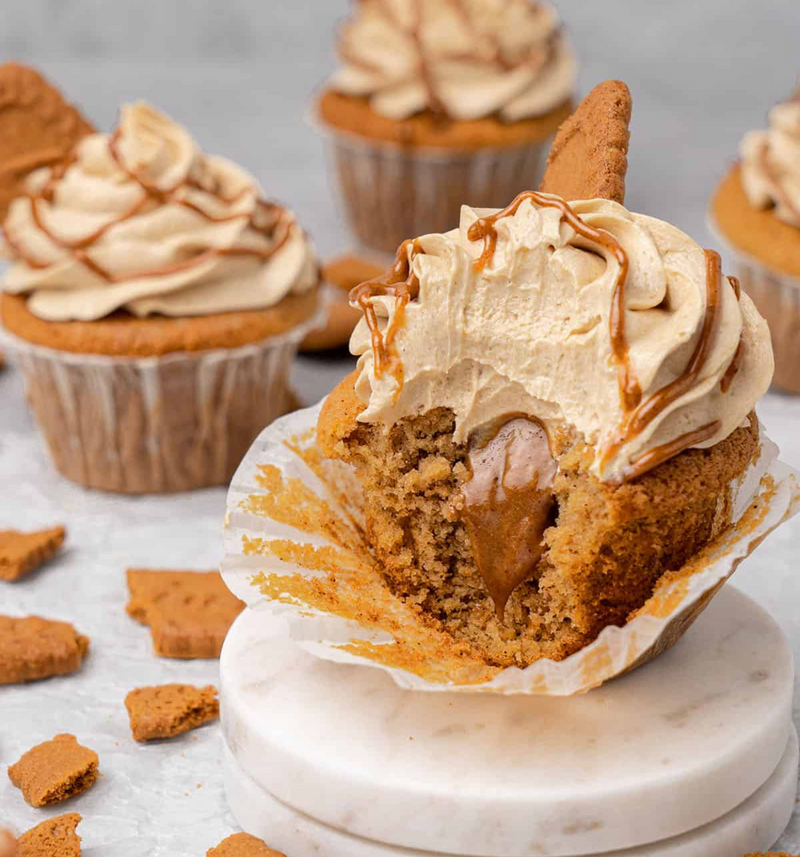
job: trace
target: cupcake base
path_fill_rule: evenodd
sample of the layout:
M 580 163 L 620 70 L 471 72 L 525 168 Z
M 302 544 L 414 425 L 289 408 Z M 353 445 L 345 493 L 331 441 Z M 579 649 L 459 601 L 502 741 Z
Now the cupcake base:
M 504 857 L 577 855 L 637 848 L 625 854 L 678 857 L 766 850 L 778 837 L 791 817 L 797 785 L 797 745 L 790 719 L 794 669 L 787 640 L 771 619 L 749 599 L 728 586 L 674 651 L 634 674 L 584 696 L 559 700 L 536 698 L 415 693 L 400 689 L 381 671 L 318 661 L 285 639 L 278 620 L 263 612 L 245 611 L 230 632 L 221 659 L 222 725 L 228 749 L 227 788 L 233 814 L 245 829 L 295 857 L 321 854 L 375 857 L 416 853 Z
M 141 358 L 111 358 L 100 355 L 73 354 L 31 344 L 6 334 L 5 338 L 25 379 L 27 397 L 57 470 L 70 480 L 89 488 L 126 494 L 173 493 L 227 483 L 253 440 L 267 424 L 299 406 L 288 380 L 291 364 L 306 326 L 286 335 L 234 349 Z

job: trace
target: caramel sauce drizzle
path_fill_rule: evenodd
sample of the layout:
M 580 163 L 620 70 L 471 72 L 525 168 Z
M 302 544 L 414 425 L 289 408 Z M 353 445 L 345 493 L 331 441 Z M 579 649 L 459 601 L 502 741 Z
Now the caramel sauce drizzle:
M 406 305 L 419 295 L 419 281 L 414 272 L 412 263 L 415 256 L 422 251 L 418 239 L 409 239 L 402 243 L 398 249 L 393 266 L 381 277 L 358 285 L 349 294 L 350 301 L 358 304 L 363 313 L 370 333 L 374 358 L 374 371 L 379 380 L 388 369 L 396 379 L 398 383 L 397 397 L 403 385 L 403 368 L 396 346 L 396 336 L 404 323 Z M 395 311 L 392 321 L 382 334 L 372 300 L 375 296 L 393 296 L 395 300 Z
M 739 369 L 744 349 L 743 330 L 742 332 L 735 353 L 720 382 L 720 389 L 723 394 L 727 393 Z M 735 294 L 737 301 L 740 301 L 741 295 L 741 286 L 737 277 L 729 276 L 728 280 Z
M 610 252 L 619 262 L 619 271 L 612 295 L 609 328 L 612 354 L 617 364 L 621 403 L 624 417 L 615 437 L 602 451 L 601 464 L 607 463 L 627 443 L 640 434 L 668 407 L 695 385 L 710 352 L 719 309 L 721 281 L 721 258 L 715 251 L 706 250 L 706 308 L 699 340 L 687 365 L 681 375 L 645 399 L 631 366 L 625 320 L 625 285 L 629 268 L 627 255 L 616 239 L 604 230 L 595 229 L 582 221 L 565 201 L 530 191 L 521 194 L 506 208 L 495 214 L 476 220 L 467 231 L 470 241 L 484 241 L 483 251 L 474 264 L 477 270 L 482 270 L 493 258 L 497 243 L 496 223 L 501 218 L 514 215 L 524 201 L 529 200 L 543 207 L 553 207 L 560 211 L 562 217 L 579 235 L 600 245 Z M 719 430 L 720 424 L 715 422 L 699 428 L 650 451 L 636 459 L 617 481 L 626 481 L 637 477 L 689 447 L 709 438 Z M 741 352 L 741 342 L 722 380 L 727 391 L 738 368 Z M 731 285 L 738 296 L 740 292 L 739 282 L 732 278 Z
M 585 223 L 564 200 L 549 197 L 534 191 L 520 193 L 511 204 L 504 209 L 492 215 L 478 219 L 470 227 L 467 234 L 470 241 L 483 241 L 483 251 L 475 263 L 476 270 L 483 270 L 493 257 L 497 246 L 497 220 L 515 215 L 522 204 L 529 200 L 542 207 L 554 208 L 560 212 L 562 219 L 577 233 L 588 240 L 600 245 L 614 256 L 618 263 L 619 269 L 613 292 L 610 317 L 610 334 L 612 354 L 617 366 L 619 388 L 624 411 L 631 411 L 641 402 L 641 390 L 630 364 L 625 319 L 625 287 L 629 266 L 627 254 L 617 240 L 607 231 L 594 228 Z
M 119 139 L 121 132 L 119 128 L 109 137 L 108 150 L 117 167 L 132 181 L 140 186 L 143 194 L 129 208 L 88 235 L 72 240 L 56 235 L 45 223 L 40 207 L 42 203 L 53 203 L 57 185 L 77 159 L 77 148 L 60 164 L 53 169 L 46 183 L 38 192 L 26 195 L 30 202 L 32 219 L 39 230 L 53 243 L 70 254 L 72 258 L 109 284 L 115 284 L 129 280 L 166 276 L 192 269 L 216 257 L 229 256 L 253 256 L 266 262 L 285 245 L 290 237 L 292 221 L 285 209 L 272 202 L 259 199 L 256 204 L 256 212 L 215 216 L 187 198 L 177 195 L 185 188 L 200 190 L 227 205 L 235 204 L 251 190 L 247 185 L 232 195 L 226 196 L 218 188 L 208 189 L 191 177 L 184 178 L 167 190 L 160 189 L 126 166 L 118 150 Z M 221 248 L 210 246 L 198 248 L 198 252 L 189 259 L 133 274 L 115 275 L 105 269 L 87 253 L 109 230 L 134 217 L 151 203 L 181 205 L 209 222 L 221 223 L 247 219 L 251 229 L 269 240 L 273 240 L 279 224 L 285 222 L 283 233 L 268 249 L 256 248 Z M 5 237 L 15 254 L 29 267 L 35 270 L 44 270 L 56 263 L 42 262 L 26 254 L 6 228 Z M 271 215 L 263 225 L 257 223 L 257 215 L 265 211 Z

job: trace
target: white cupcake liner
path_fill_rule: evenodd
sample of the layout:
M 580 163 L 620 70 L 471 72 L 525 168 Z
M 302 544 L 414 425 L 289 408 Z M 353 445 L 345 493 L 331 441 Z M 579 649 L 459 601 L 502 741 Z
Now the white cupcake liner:
M 786 392 L 800 394 L 800 278 L 781 273 L 765 266 L 754 257 L 736 247 L 727 239 L 710 216 L 707 224 L 735 263 L 733 272 L 739 280 L 744 291 L 751 297 L 759 311 L 769 324 L 775 361 L 774 386 Z
M 289 383 L 289 371 L 301 339 L 324 320 L 322 308 L 310 318 L 284 334 L 241 347 L 140 358 L 71 353 L 33 344 L 0 329 L 0 340 L 24 375 L 27 397 L 56 466 L 64 476 L 87 487 L 121 493 L 170 493 L 226 483 L 254 438 L 268 424 L 298 404 Z
M 731 487 L 733 518 L 737 523 L 682 569 L 661 578 L 652 597 L 625 627 L 607 627 L 593 643 L 563 661 L 541 660 L 525 668 L 498 669 L 454 654 L 442 635 L 424 627 L 416 614 L 388 591 L 361 535 L 360 491 L 354 473 L 347 465 L 322 459 L 314 437 L 321 404 L 280 419 L 262 433 L 239 467 L 229 490 L 225 526 L 225 556 L 221 570 L 228 587 L 250 607 L 283 617 L 286 633 L 308 652 L 324 660 L 386 669 L 399 686 L 424 691 L 487 691 L 505 694 L 569 695 L 584 692 L 643 663 L 675 643 L 741 561 L 749 555 L 766 535 L 800 509 L 800 474 L 777 460 L 777 446 L 763 437 L 760 454 L 743 478 Z
M 538 188 L 553 135 L 540 141 L 512 146 L 469 150 L 428 147 L 405 147 L 348 133 L 312 120 L 314 126 L 328 141 L 332 170 L 337 176 L 343 208 L 356 239 L 363 249 L 392 255 L 403 240 L 425 234 L 446 232 L 458 226 L 461 206 L 466 204 L 476 208 L 502 208 L 523 191 Z

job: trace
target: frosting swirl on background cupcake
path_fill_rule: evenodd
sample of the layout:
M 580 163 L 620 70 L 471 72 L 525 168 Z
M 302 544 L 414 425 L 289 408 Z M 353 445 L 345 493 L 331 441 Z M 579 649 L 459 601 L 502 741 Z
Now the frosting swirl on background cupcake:
M 574 57 L 561 32 L 558 17 L 549 5 L 528 0 L 360 0 L 356 13 L 343 27 L 339 51 L 343 67 L 331 80 L 332 88 L 347 95 L 369 97 L 371 108 L 385 117 L 401 120 L 428 109 L 458 120 L 476 119 L 497 114 L 506 122 L 544 115 L 566 102 L 574 92 L 576 69 Z
M 292 292 L 307 291 L 318 283 L 318 262 L 310 241 L 289 211 L 264 199 L 253 176 L 226 159 L 204 154 L 184 128 L 145 103 L 122 107 L 118 129 L 112 135 L 96 134 L 84 138 L 63 167 L 36 171 L 29 179 L 29 194 L 13 201 L 5 221 L 3 254 L 13 262 L 1 286 L 8 292 L 30 294 L 28 309 L 45 320 L 96 320 L 122 308 L 139 317 L 154 314 L 185 316 L 268 308 Z
M 455 442 L 466 442 L 475 429 L 514 413 L 539 418 L 553 439 L 561 430 L 576 431 L 596 452 L 591 470 L 603 480 L 620 481 L 632 477 L 686 448 L 713 446 L 741 426 L 771 381 L 773 362 L 768 327 L 735 281 L 720 275 L 718 255 L 701 249 L 689 236 L 663 221 L 631 212 L 615 202 L 599 199 L 569 203 L 549 194 L 524 194 L 500 215 L 463 207 L 460 228 L 443 235 L 429 235 L 404 244 L 393 276 L 379 284 L 364 284 L 352 297 L 375 318 L 361 320 L 351 339 L 351 351 L 360 357 L 356 391 L 365 405 L 359 421 L 386 424 L 439 407 L 451 408 L 456 416 Z
M 773 107 L 769 115 L 770 129 L 749 132 L 743 139 L 740 149 L 742 160 L 742 182 L 749 201 L 755 207 L 762 209 L 774 206 L 775 216 L 794 226 L 800 227 L 800 97 Z

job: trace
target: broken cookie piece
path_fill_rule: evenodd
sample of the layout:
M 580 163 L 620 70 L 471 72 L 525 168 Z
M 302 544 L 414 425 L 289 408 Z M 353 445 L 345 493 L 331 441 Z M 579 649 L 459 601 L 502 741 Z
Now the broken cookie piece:
M 540 185 L 540 191 L 557 195 L 568 201 L 601 198 L 624 204 L 632 99 L 628 87 L 621 81 L 610 80 L 596 86 L 567 120 L 559 128 L 548 157 L 546 172 Z
M 17 840 L 10 831 L 4 828 L 0 828 L 0 857 L 16 857 L 19 853 L 17 847 Z
M 95 752 L 79 744 L 73 734 L 59 734 L 52 739 L 36 746 L 24 754 L 19 761 L 8 769 L 9 778 L 14 786 L 20 789 L 26 802 L 35 808 L 59 803 L 82 794 L 94 785 L 98 777 L 99 758 Z
M 159 739 L 172 738 L 218 718 L 219 706 L 216 687 L 208 686 L 201 688 L 183 684 L 169 684 L 160 686 L 139 688 L 132 691 L 126 697 L 125 704 L 129 715 L 132 734 L 136 741 L 144 742 Z
M 15 581 L 34 571 L 57 553 L 65 539 L 66 531 L 62 525 L 50 529 L 26 533 L 14 530 L 0 530 L 0 580 Z
M 264 841 L 246 833 L 238 833 L 227 838 L 214 848 L 208 849 L 206 857 L 287 857 L 283 853 L 268 847 Z
M 36 169 L 52 166 L 65 160 L 72 149 L 83 138 L 95 130 L 76 108 L 66 102 L 60 92 L 34 69 L 14 62 L 0 65 L 0 220 L 4 219 L 10 202 L 24 192 L 27 176 Z
M 79 669 L 88 651 L 89 638 L 78 633 L 71 624 L 37 617 L 15 618 L 0 615 L 0 685 L 34 681 L 51 677 L 70 674 Z
M 18 857 L 81 857 L 81 838 L 76 831 L 78 824 L 83 820 L 79 813 L 69 813 L 45 820 L 22 835 L 17 842 Z
M 162 571 L 143 569 L 130 569 L 126 575 L 131 598 L 127 606 L 128 614 L 141 623 L 150 626 L 154 649 L 162 657 L 185 659 L 206 658 L 218 658 L 228 629 L 244 607 L 244 603 L 235 597 L 226 586 L 218 572 Z

